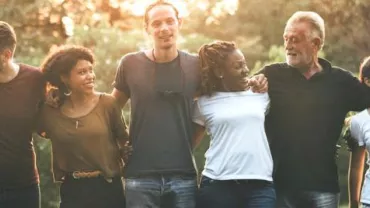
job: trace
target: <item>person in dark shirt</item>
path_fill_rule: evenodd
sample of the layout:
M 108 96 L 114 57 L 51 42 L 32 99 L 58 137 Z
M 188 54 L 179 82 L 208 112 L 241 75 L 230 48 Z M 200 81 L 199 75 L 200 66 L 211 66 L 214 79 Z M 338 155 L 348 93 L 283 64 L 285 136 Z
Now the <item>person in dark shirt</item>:
M 145 29 L 149 36 L 153 39 L 154 45 L 153 49 L 128 54 L 123 57 L 118 68 L 113 93 L 123 108 L 129 97 L 131 101 L 131 115 L 130 138 L 133 148 L 133 152 L 126 165 L 124 172 L 126 178 L 125 183 L 126 204 L 127 208 L 146 207 L 167 207 L 190 208 L 195 207 L 195 195 L 197 187 L 196 176 L 196 169 L 191 147 L 192 130 L 191 113 L 192 102 L 199 83 L 199 62 L 197 56 L 178 50 L 176 44 L 179 31 L 181 24 L 181 20 L 178 15 L 178 10 L 171 4 L 162 1 L 158 1 L 147 8 L 145 14 Z
M 0 208 L 6 208 L 23 207 L 32 208 L 36 208 L 40 207 L 39 175 L 37 170 L 32 135 L 34 131 L 34 126 L 39 109 L 39 104 L 42 103 L 45 90 L 45 84 L 40 70 L 34 67 L 23 64 L 14 63 L 13 58 L 16 46 L 16 35 L 13 28 L 6 22 L 0 21 L 0 95 L 1 99 L 0 106 Z
M 260 72 L 267 77 L 269 84 L 269 93 L 271 101 L 270 111 L 266 118 L 266 130 L 271 146 L 271 150 L 273 155 L 275 172 L 274 176 L 277 192 L 277 201 L 278 207 L 290 208 L 319 207 L 331 208 L 338 207 L 339 191 L 336 157 L 336 144 L 340 135 L 345 116 L 349 111 L 365 109 L 370 103 L 370 89 L 362 84 L 348 71 L 331 65 L 329 61 L 318 57 L 318 53 L 323 48 L 325 36 L 324 21 L 317 13 L 298 11 L 287 21 L 283 36 L 286 55 L 286 62 L 265 66 Z
M 171 4 L 163 1 L 157 1 L 147 7 L 144 17 L 145 30 L 153 42 L 153 48 L 151 49 L 128 54 L 123 57 L 118 68 L 114 84 L 114 89 L 112 93 L 123 107 L 130 98 L 131 102 L 131 113 L 130 140 L 133 147 L 133 151 L 124 170 L 126 201 L 128 208 L 137 207 L 166 207 L 191 208 L 195 206 L 195 194 L 197 189 L 196 174 L 196 168 L 192 152 L 192 138 L 194 131 L 191 117 L 193 100 L 200 84 L 200 76 L 199 59 L 196 55 L 192 55 L 177 48 L 177 40 L 182 22 L 177 9 Z M 262 92 L 268 90 L 265 81 L 265 76 L 258 76 L 254 84 L 256 91 Z

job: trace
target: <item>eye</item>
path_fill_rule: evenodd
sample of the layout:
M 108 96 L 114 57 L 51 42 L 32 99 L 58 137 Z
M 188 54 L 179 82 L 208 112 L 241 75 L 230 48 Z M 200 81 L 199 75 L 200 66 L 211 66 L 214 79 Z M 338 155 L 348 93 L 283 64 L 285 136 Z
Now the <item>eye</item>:
M 173 19 L 169 19 L 165 22 L 170 25 L 171 25 L 175 23 L 175 20 Z
M 152 23 L 152 27 L 157 28 L 160 26 L 160 22 L 156 21 Z
M 83 69 L 79 71 L 78 74 L 83 75 L 87 73 L 89 71 L 87 69 Z

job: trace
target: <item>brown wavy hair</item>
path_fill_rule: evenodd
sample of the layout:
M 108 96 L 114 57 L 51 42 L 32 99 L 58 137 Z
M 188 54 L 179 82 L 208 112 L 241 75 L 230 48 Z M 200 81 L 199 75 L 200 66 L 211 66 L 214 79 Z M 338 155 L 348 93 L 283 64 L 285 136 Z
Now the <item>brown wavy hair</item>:
M 47 82 L 49 86 L 48 92 L 52 93 L 57 97 L 59 107 L 63 103 L 66 97 L 65 93 L 68 93 L 69 91 L 68 87 L 62 82 L 61 76 L 68 76 L 73 68 L 75 67 L 78 61 L 83 60 L 89 61 L 90 63 L 94 64 L 95 60 L 94 56 L 91 50 L 85 47 L 81 46 L 69 45 L 65 45 L 67 46 L 62 46 L 53 51 L 47 55 L 42 64 L 41 69 L 44 75 L 44 77 Z M 50 92 L 50 89 L 57 89 L 52 92 Z
M 0 51 L 4 50 L 5 49 L 9 49 L 13 51 L 15 49 L 17 41 L 16 35 L 14 30 L 13 27 L 6 22 L 2 21 L 0 21 Z
M 179 19 L 179 12 L 177 8 L 172 4 L 166 1 L 162 0 L 159 0 L 151 4 L 147 7 L 146 7 L 144 15 L 144 21 L 145 25 L 147 25 L 149 20 L 148 13 L 149 15 L 149 13 L 154 7 L 159 6 L 170 6 L 175 12 L 176 18 Z
M 220 78 L 215 75 L 215 70 L 217 69 L 220 71 L 222 71 L 225 65 L 226 60 L 229 54 L 230 54 L 238 48 L 234 42 L 222 41 L 216 41 L 209 44 L 204 45 L 199 49 L 199 53 L 201 73 L 201 95 L 212 95 L 212 93 L 216 91 L 219 86 L 221 86 L 221 82 Z

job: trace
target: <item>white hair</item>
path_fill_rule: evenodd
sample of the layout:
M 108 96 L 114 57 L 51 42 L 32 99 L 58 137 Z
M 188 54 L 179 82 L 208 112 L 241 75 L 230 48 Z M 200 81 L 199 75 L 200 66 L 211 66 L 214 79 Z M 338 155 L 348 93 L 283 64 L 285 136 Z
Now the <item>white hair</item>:
M 323 18 L 317 13 L 316 12 L 308 11 L 297 11 L 290 17 L 286 23 L 286 26 L 290 25 L 293 23 L 301 22 L 305 22 L 310 24 L 312 28 L 311 34 L 310 34 L 312 38 L 317 37 L 321 39 L 320 48 L 321 50 L 323 46 L 325 39 L 325 26 Z

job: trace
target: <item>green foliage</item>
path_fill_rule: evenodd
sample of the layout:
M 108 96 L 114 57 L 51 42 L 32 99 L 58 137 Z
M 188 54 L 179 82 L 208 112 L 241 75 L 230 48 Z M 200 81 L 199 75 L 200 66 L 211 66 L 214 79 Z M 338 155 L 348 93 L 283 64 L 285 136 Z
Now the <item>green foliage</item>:
M 320 57 L 325 57 L 334 64 L 356 72 L 361 59 L 369 54 L 370 46 L 368 39 L 370 32 L 370 0 L 341 0 L 333 1 L 311 0 L 269 0 L 262 2 L 258 0 L 239 0 L 239 8 L 234 15 L 223 15 L 219 17 L 212 16 L 212 10 L 220 0 L 209 0 L 209 7 L 204 11 L 189 5 L 190 17 L 185 17 L 182 29 L 183 34 L 179 44 L 180 48 L 191 52 L 196 53 L 201 45 L 217 39 L 235 41 L 246 57 L 248 66 L 255 71 L 267 64 L 284 61 L 285 57 L 282 36 L 285 24 L 290 15 L 299 10 L 310 10 L 318 12 L 325 19 L 327 36 L 324 48 Z M 39 66 L 45 56 L 52 46 L 64 44 L 74 44 L 83 45 L 92 49 L 96 57 L 95 71 L 97 76 L 97 88 L 101 91 L 110 92 L 119 60 L 123 55 L 148 47 L 150 43 L 141 27 L 141 17 L 135 17 L 129 12 L 118 12 L 114 7 L 104 0 L 105 4 L 91 4 L 97 1 L 78 0 L 74 1 L 24 0 L 9 0 L 5 6 L 0 1 L 0 19 L 8 22 L 15 27 L 18 38 L 18 45 L 15 57 L 17 61 L 32 65 Z M 51 175 L 50 160 L 50 141 L 42 139 L 36 139 L 36 147 L 39 171 L 41 176 L 42 208 L 57 207 L 58 201 L 58 186 L 53 183 Z M 339 153 L 338 163 L 342 192 L 342 201 L 346 200 L 348 156 L 348 152 L 343 147 Z M 207 136 L 195 151 L 195 155 L 200 169 L 204 166 L 204 153 L 210 144 Z M 75 24 L 72 37 L 66 38 L 64 26 L 61 21 L 62 16 L 69 16 Z M 126 105 L 124 116 L 128 119 L 130 105 Z M 215 20 L 210 22 L 211 17 Z M 119 0 L 123 2 L 128 0 Z

